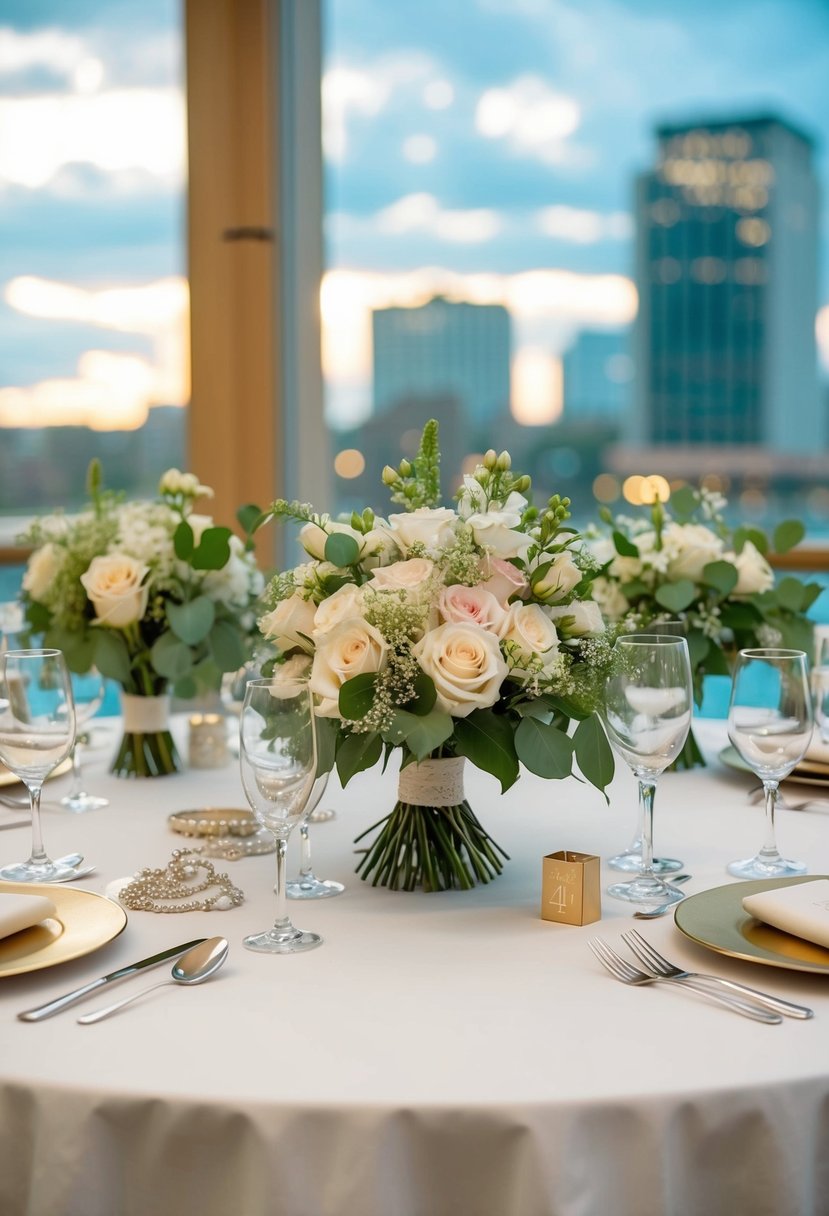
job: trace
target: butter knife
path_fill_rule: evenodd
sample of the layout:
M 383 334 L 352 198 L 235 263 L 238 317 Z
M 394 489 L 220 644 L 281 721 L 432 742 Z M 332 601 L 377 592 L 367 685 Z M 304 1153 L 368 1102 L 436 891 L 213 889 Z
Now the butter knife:
M 127 966 L 123 967 L 96 979 L 77 989 L 35 1008 L 16 1014 L 19 1020 L 35 1022 L 48 1018 L 80 1000 L 88 994 L 98 989 L 174 958 L 206 940 L 202 938 L 186 942 Z

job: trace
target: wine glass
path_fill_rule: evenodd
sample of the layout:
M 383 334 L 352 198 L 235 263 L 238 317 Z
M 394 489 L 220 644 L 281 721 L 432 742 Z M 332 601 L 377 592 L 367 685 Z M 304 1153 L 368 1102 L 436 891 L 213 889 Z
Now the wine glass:
M 50 772 L 70 754 L 75 740 L 75 713 L 70 676 L 61 651 L 52 649 L 6 651 L 0 658 L 0 759 L 26 786 L 29 792 L 32 821 L 32 852 L 28 861 L 8 865 L 0 869 L 0 878 L 17 882 L 62 882 L 79 876 L 82 857 L 73 865 L 50 861 L 43 844 L 40 814 L 40 799 L 43 782 Z
M 652 634 L 622 636 L 615 642 L 613 666 L 606 682 L 603 719 L 610 743 L 638 778 L 640 807 L 643 819 L 642 858 L 638 876 L 628 881 L 611 885 L 607 894 L 637 904 L 662 904 L 680 901 L 682 892 L 666 883 L 655 873 L 653 865 L 653 806 L 657 779 L 679 754 L 690 728 L 692 709 L 692 679 L 687 643 L 684 638 Z
M 806 863 L 784 859 L 776 846 L 774 815 L 779 782 L 790 773 L 805 755 L 812 735 L 812 713 L 806 654 L 799 650 L 775 648 L 756 648 L 740 650 L 733 676 L 728 721 L 728 736 L 742 758 L 762 782 L 765 792 L 765 840 L 758 854 L 751 858 L 730 863 L 726 870 L 733 876 L 746 879 L 787 877 L 806 873 Z
M 72 756 L 72 785 L 69 793 L 60 799 L 60 805 L 73 812 L 80 813 L 109 806 L 109 799 L 88 793 L 83 787 L 82 764 L 82 752 L 89 736 L 81 731 L 98 711 L 103 703 L 106 687 L 104 679 L 96 668 L 92 668 L 85 674 L 70 673 L 76 716 L 77 731 Z
M 643 841 L 643 812 L 640 804 L 638 824 L 635 835 L 626 849 L 608 859 L 607 863 L 611 868 L 626 872 L 637 873 L 641 870 Z M 663 636 L 686 637 L 688 623 L 678 618 L 670 618 L 651 622 L 635 631 L 635 636 L 640 637 L 657 635 Z M 652 863 L 654 873 L 661 874 L 677 872 L 683 868 L 684 863 L 676 858 L 654 857 Z
M 259 822 L 276 837 L 276 919 L 271 929 L 245 937 L 242 943 L 249 949 L 267 953 L 284 954 L 309 950 L 321 944 L 321 936 L 294 928 L 287 911 L 285 872 L 288 836 L 305 814 L 316 774 L 316 731 L 313 698 L 307 681 L 259 679 L 247 682 L 240 720 L 240 763 L 243 788 L 250 806 Z
M 311 899 L 333 897 L 345 891 L 344 885 L 334 880 L 319 880 L 312 870 L 309 822 L 313 822 L 312 814 L 322 797 L 328 784 L 329 773 L 325 772 L 316 778 L 306 808 L 306 812 L 300 825 L 301 849 L 301 862 L 299 875 L 287 883 L 286 890 L 289 899 Z
M 825 637 L 820 641 L 817 662 L 811 673 L 811 684 L 813 699 L 814 715 L 820 738 L 822 743 L 829 745 L 829 640 Z

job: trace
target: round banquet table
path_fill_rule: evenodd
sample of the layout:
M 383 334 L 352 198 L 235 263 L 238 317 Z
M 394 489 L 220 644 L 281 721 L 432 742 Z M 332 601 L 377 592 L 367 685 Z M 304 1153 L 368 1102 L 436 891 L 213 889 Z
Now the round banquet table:
M 5 1216 L 346 1216 L 655 1216 L 659 1213 L 826 1214 L 829 1207 L 829 976 L 761 966 L 715 954 L 682 936 L 669 916 L 644 925 L 645 936 L 676 961 L 754 984 L 815 1008 L 815 1019 L 762 1026 L 669 986 L 625 987 L 601 969 L 586 944 L 597 932 L 614 945 L 633 922 L 630 908 L 604 896 L 601 923 L 575 928 L 540 920 L 541 857 L 562 847 L 606 857 L 628 843 L 635 823 L 635 783 L 628 770 L 617 771 L 608 806 L 593 788 L 574 780 L 546 783 L 525 774 L 507 795 L 474 768 L 467 775 L 468 800 L 512 858 L 497 881 L 468 892 L 400 894 L 369 886 L 354 875 L 354 836 L 391 809 L 396 776 L 376 769 L 356 777 L 344 792 L 333 779 L 325 801 L 337 818 L 312 828 L 315 870 L 347 884 L 342 897 L 289 905 L 296 923 L 325 937 L 322 948 L 294 957 L 269 957 L 244 950 L 241 937 L 273 921 L 273 855 L 215 863 L 244 889 L 245 903 L 232 911 L 167 915 L 133 911 L 122 935 L 84 958 L 0 980 L 0 1211 Z M 143 866 L 162 866 L 185 840 L 169 831 L 167 816 L 178 809 L 245 806 L 236 763 L 157 780 L 117 780 L 106 773 L 113 733 L 86 760 L 87 785 L 112 800 L 107 809 L 75 816 L 48 804 L 67 790 L 68 776 L 45 787 L 44 831 L 51 855 L 80 850 L 98 869 L 79 885 L 96 892 Z M 656 851 L 684 858 L 695 893 L 728 882 L 724 864 L 760 847 L 763 812 L 748 799 L 750 778 L 717 762 L 724 724 L 701 721 L 696 731 L 712 762 L 706 770 L 664 775 L 656 799 Z M 228 962 L 213 980 L 197 988 L 166 987 L 98 1025 L 79 1026 L 75 1017 L 167 975 L 167 964 L 35 1025 L 18 1021 L 14 1014 L 178 942 L 221 933 L 231 942 Z M 808 861 L 811 873 L 829 875 L 829 800 L 826 806 L 778 814 L 782 851 Z M 0 831 L 2 861 L 28 855 L 28 828 Z M 297 841 L 291 840 L 289 869 L 296 869 Z

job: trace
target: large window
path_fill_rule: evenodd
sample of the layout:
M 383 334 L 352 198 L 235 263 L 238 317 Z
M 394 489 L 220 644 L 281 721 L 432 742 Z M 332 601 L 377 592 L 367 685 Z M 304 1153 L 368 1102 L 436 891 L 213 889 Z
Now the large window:
M 735 513 L 767 522 L 793 511 L 804 516 L 814 537 L 829 532 L 829 463 L 825 457 L 829 403 L 829 7 L 821 0 L 720 0 L 670 6 L 653 0 L 431 0 L 395 6 L 375 0 L 326 0 L 324 102 L 327 270 L 322 291 L 325 372 L 339 506 L 383 500 L 378 471 L 409 453 L 424 417 L 442 418 L 448 491 L 466 453 L 507 446 L 541 491 L 571 495 L 579 519 L 595 514 L 596 502 L 637 502 L 642 475 L 662 474 L 673 484 L 702 481 L 727 492 Z
M 83 501 L 86 465 L 93 454 L 101 455 L 108 484 L 136 493 L 152 492 L 162 469 L 185 460 L 185 407 L 189 398 L 188 319 L 184 221 L 186 141 L 181 14 L 177 0 L 64 3 L 59 0 L 6 4 L 0 15 L 0 386 L 0 515 L 4 541 L 14 538 L 17 517 L 53 506 L 71 507 Z

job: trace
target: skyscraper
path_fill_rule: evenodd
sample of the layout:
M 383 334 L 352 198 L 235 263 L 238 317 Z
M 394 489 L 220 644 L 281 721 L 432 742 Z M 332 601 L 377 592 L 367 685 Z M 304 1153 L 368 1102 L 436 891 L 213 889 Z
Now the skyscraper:
M 581 331 L 573 344 L 563 355 L 563 386 L 564 418 L 569 422 L 598 419 L 619 422 L 628 415 L 631 403 L 633 366 L 630 354 L 630 332 L 626 330 L 613 332 Z
M 824 444 L 825 420 L 820 404 L 815 348 L 818 248 L 818 187 L 812 165 L 813 145 L 808 137 L 778 117 L 762 116 L 745 119 L 659 127 L 657 165 L 638 179 L 636 279 L 640 300 L 636 331 L 636 403 L 629 437 L 638 443 L 761 445 L 782 453 L 814 452 Z
M 386 413 L 403 400 L 454 397 L 460 405 L 465 421 L 473 427 L 508 411 L 510 403 L 510 319 L 506 309 L 498 305 L 479 305 L 436 297 L 423 306 L 412 308 L 393 307 L 373 311 L 373 411 L 375 416 Z

